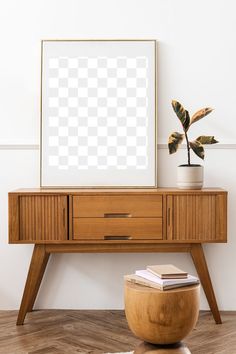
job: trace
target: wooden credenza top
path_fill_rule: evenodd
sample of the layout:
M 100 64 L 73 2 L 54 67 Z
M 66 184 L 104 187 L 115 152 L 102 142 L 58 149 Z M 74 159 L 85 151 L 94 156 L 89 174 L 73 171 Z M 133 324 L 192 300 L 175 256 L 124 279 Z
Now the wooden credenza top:
M 95 195 L 98 194 L 115 194 L 120 195 L 129 194 L 165 194 L 182 195 L 205 194 L 224 194 L 228 192 L 221 188 L 205 188 L 198 190 L 186 190 L 174 188 L 165 188 L 159 187 L 161 188 L 127 188 L 123 189 L 117 188 L 65 188 L 56 189 L 52 188 L 51 189 L 47 188 L 24 188 L 15 190 L 10 192 L 9 194 L 59 194 L 65 195 L 72 194 L 74 195 L 79 194 Z

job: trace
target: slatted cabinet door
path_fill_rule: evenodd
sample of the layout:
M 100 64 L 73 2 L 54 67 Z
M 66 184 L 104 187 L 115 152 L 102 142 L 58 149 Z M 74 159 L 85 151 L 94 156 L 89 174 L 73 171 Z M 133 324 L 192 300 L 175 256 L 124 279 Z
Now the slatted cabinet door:
M 226 240 L 226 194 L 208 194 L 202 195 L 198 194 L 188 195 L 169 195 L 167 198 L 167 239 L 179 242 L 225 242 Z
M 20 227 L 19 240 L 32 242 L 43 241 L 60 241 L 67 240 L 68 236 L 67 207 L 67 196 L 53 195 L 43 196 L 37 195 L 24 195 L 19 197 L 19 223 Z

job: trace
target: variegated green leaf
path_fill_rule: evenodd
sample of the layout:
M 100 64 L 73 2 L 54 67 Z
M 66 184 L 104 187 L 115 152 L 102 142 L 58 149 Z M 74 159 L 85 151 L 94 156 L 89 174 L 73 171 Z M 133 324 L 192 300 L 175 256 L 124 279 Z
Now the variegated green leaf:
M 184 134 L 181 134 L 177 132 L 173 132 L 169 137 L 168 143 L 169 153 L 171 154 L 175 153 L 178 149 L 183 140 L 184 136 Z
M 192 117 L 190 123 L 190 125 L 197 121 L 201 119 L 213 111 L 213 109 L 208 107 L 206 108 L 204 108 L 196 112 Z
M 196 140 L 191 142 L 190 141 L 190 146 L 192 150 L 193 150 L 196 155 L 202 159 L 204 159 L 204 149 L 203 145 L 198 141 Z
M 175 112 L 177 116 L 181 122 L 184 129 L 186 131 L 188 130 L 190 123 L 190 119 L 188 111 L 184 109 L 184 108 L 178 101 L 172 100 L 172 105 L 173 109 Z
M 204 145 L 205 144 L 213 144 L 218 143 L 217 139 L 216 141 L 214 137 L 215 136 L 199 136 L 196 140 L 202 144 Z

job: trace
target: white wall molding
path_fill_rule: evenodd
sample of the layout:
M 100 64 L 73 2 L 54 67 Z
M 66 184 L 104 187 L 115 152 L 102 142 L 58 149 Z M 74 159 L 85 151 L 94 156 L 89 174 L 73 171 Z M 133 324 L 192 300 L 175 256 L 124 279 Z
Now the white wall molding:
M 219 144 L 208 145 L 204 145 L 204 148 L 207 149 L 236 149 L 236 143 L 217 143 Z M 168 147 L 167 143 L 159 143 L 161 144 L 157 144 L 158 149 L 168 149 Z M 183 144 L 178 148 L 182 149 L 186 149 L 186 144 Z
M 0 150 L 38 150 L 40 149 L 40 145 L 36 143 L 17 143 L 19 142 L 14 143 L 2 142 L 0 140 Z M 236 143 L 218 143 L 220 144 L 209 145 L 205 145 L 205 149 L 218 149 L 216 150 L 223 149 L 221 150 L 228 149 L 236 149 Z M 168 149 L 168 147 L 166 143 L 159 143 L 161 144 L 157 144 L 158 149 Z M 182 144 L 179 149 L 184 149 L 186 148 L 186 144 Z
M 0 150 L 39 150 L 40 146 L 37 144 L 13 144 L 15 143 L 7 144 L 1 144 L 0 142 Z

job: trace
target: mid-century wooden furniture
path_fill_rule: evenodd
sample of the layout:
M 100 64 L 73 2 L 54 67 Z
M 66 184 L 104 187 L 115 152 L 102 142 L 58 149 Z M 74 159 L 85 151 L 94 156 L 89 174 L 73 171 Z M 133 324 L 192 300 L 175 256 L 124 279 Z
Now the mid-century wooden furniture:
M 200 290 L 200 284 L 187 286 L 164 291 L 125 281 L 125 312 L 127 321 L 132 332 L 139 338 L 149 343 L 162 345 L 173 344 L 181 341 L 190 333 L 196 324 L 199 312 Z
M 227 214 L 227 192 L 221 189 L 185 190 L 166 188 L 157 189 L 23 189 L 9 193 L 9 242 L 22 244 L 27 243 L 35 244 L 27 279 L 17 321 L 18 325 L 23 324 L 27 312 L 32 311 L 34 304 L 49 257 L 51 253 L 97 252 L 190 252 L 216 323 L 222 323 L 202 247 L 202 243 L 226 242 Z

